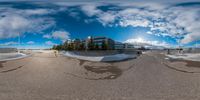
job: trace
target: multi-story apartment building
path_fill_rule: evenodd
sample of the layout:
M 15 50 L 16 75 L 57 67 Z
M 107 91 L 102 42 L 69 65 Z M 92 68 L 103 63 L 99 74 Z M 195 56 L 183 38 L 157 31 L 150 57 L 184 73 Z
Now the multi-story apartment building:
M 132 44 L 127 43 L 123 44 L 125 45 L 124 49 L 134 49 L 136 47 Z
M 120 42 L 115 42 L 114 48 L 116 49 L 114 50 L 120 50 L 125 49 L 125 44 Z
M 86 48 L 91 48 L 91 44 L 93 47 L 93 48 L 97 49 L 101 49 L 112 50 L 114 49 L 114 44 L 115 44 L 114 40 L 111 39 L 106 37 L 93 37 L 89 36 L 86 41 L 85 44 L 86 44 Z
M 77 39 L 69 40 L 66 41 L 68 47 L 66 48 L 70 48 L 72 50 L 85 50 L 83 49 L 88 50 L 112 50 L 117 49 L 115 50 L 129 49 L 133 49 L 134 47 L 134 45 L 126 43 L 116 42 L 113 40 L 109 38 L 105 37 L 94 37 L 90 36 L 84 40 Z

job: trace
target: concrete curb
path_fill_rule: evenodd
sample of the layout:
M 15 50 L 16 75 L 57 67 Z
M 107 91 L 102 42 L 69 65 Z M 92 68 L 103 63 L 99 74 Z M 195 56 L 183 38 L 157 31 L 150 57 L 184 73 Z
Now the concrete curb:
M 22 56 L 14 58 L 5 59 L 1 60 L 0 61 L 8 61 L 21 59 L 32 56 L 32 54 L 27 55 L 22 53 L 21 52 Z
M 137 55 L 133 55 L 123 54 L 110 55 L 106 56 L 98 56 L 94 57 L 88 56 L 82 56 L 78 55 L 68 52 L 64 52 L 62 53 L 61 54 L 61 55 L 69 57 L 78 59 L 83 60 L 91 61 L 96 62 L 110 62 L 119 61 L 123 61 L 129 59 L 133 59 L 137 57 Z

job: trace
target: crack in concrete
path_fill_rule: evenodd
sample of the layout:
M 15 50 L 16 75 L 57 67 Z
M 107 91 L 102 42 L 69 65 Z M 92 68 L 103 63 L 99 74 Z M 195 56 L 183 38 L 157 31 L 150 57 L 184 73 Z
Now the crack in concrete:
M 91 80 L 102 80 L 111 79 L 115 79 L 119 77 L 123 74 L 123 72 L 130 70 L 135 64 L 130 65 L 129 67 L 123 70 L 119 68 L 118 67 L 113 65 L 115 62 L 109 62 L 110 65 L 108 66 L 95 66 L 85 65 L 84 66 L 85 62 L 89 62 L 90 61 L 81 60 L 77 60 L 79 61 L 79 65 L 83 67 L 83 68 L 87 70 L 88 71 L 84 73 L 87 75 L 88 75 L 88 72 L 92 72 L 97 74 L 98 75 L 106 73 L 109 73 L 109 75 L 103 77 L 97 78 L 90 78 L 79 75 L 78 75 L 71 73 L 65 73 L 67 74 L 75 77 L 80 78 Z M 94 63 L 96 63 L 95 61 Z
M 12 71 L 14 71 L 23 67 L 24 66 L 20 66 L 12 69 L 1 71 L 0 73 L 6 73 Z
M 167 64 L 163 61 L 160 60 L 160 63 L 164 65 L 168 68 L 179 72 L 188 73 L 194 74 L 195 73 L 200 73 L 200 72 L 188 71 L 179 69 L 171 66 Z M 154 59 L 158 61 L 159 61 L 157 57 L 153 56 Z M 175 60 L 171 60 L 170 58 L 170 62 L 175 62 Z M 186 64 L 187 65 L 188 65 L 188 63 Z M 190 66 L 187 66 L 187 68 L 188 67 Z M 178 59 L 178 61 L 179 61 L 179 60 Z
M 178 69 L 170 66 L 164 63 L 162 64 L 164 65 L 168 68 L 176 71 L 187 73 L 200 73 L 200 72 L 195 72 L 183 70 Z
M 1 64 L 6 63 L 5 61 L 1 61 L 0 64 L 0 68 L 1 68 L 5 67 Z
M 85 65 L 84 68 L 88 71 L 93 72 L 97 74 L 110 73 L 111 73 L 111 74 L 105 77 L 99 78 L 100 79 L 115 79 L 120 76 L 122 75 L 122 70 L 115 66 L 93 66 Z

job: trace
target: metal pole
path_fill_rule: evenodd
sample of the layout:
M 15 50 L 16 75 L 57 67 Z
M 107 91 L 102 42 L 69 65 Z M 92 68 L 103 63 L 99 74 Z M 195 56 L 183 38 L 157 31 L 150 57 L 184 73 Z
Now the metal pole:
M 179 38 L 180 34 L 181 33 L 177 33 L 178 39 L 178 52 L 180 55 L 180 36 Z
M 197 42 L 196 40 L 196 49 L 198 47 Z
M 19 45 L 18 49 L 18 53 L 20 53 L 20 33 L 17 35 L 19 35 L 18 40 L 18 47 Z

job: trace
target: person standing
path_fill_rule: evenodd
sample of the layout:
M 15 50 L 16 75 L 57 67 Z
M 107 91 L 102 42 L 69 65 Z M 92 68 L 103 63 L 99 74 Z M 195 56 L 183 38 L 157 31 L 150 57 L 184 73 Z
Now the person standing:
M 57 57 L 57 50 L 54 50 L 55 57 Z

